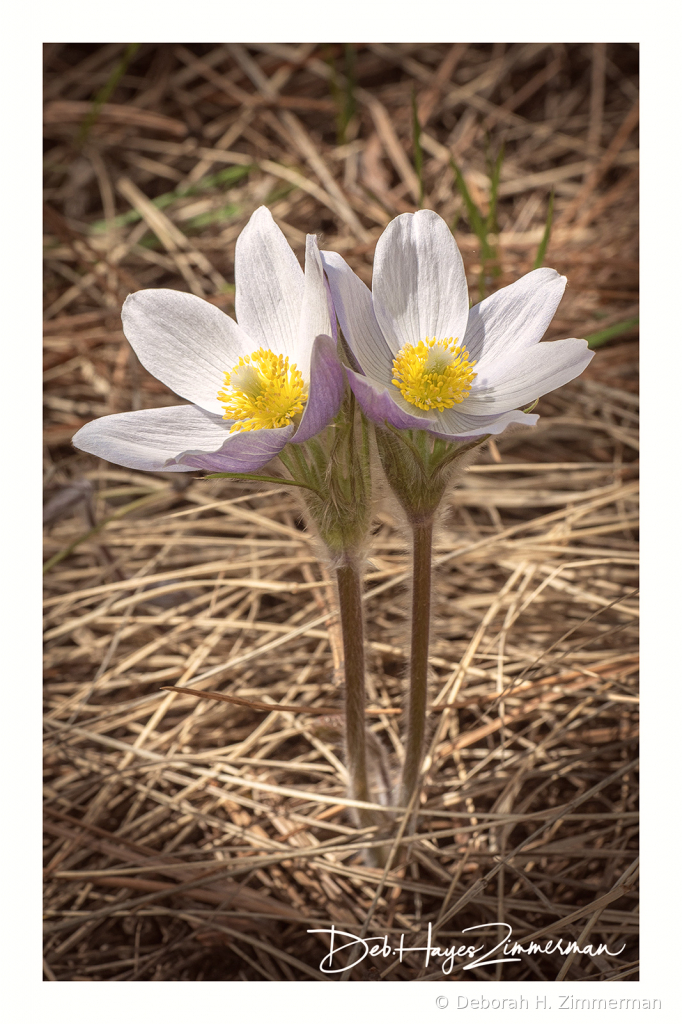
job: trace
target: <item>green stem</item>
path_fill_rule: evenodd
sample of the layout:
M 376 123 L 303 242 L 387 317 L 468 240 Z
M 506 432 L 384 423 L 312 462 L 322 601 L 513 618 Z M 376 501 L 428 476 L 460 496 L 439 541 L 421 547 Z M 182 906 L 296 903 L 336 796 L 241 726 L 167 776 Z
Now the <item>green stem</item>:
M 427 518 L 413 521 L 413 582 L 411 624 L 410 689 L 408 716 L 408 723 L 400 798 L 400 805 L 407 807 L 419 781 L 421 769 L 426 720 L 431 588 L 431 554 L 433 530 L 433 515 Z
M 350 794 L 353 799 L 370 802 L 367 767 L 365 727 L 365 674 L 361 577 L 358 563 L 354 560 L 349 559 L 336 569 L 336 576 L 343 642 L 345 677 L 345 716 L 347 763 L 350 781 Z M 375 823 L 370 812 L 363 809 L 356 809 L 361 827 L 369 827 Z

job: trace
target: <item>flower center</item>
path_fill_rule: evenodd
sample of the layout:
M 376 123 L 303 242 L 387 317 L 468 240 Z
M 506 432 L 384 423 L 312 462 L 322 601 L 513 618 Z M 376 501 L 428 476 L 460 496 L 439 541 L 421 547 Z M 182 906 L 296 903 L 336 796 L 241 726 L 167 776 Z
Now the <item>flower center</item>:
M 420 340 L 416 345 L 407 344 L 402 347 L 393 362 L 393 383 L 408 402 L 424 410 L 437 409 L 441 411 L 461 402 L 468 395 L 476 373 L 472 370 L 477 361 L 470 361 L 466 349 L 456 345 L 457 339 L 450 338 L 436 341 L 435 337 L 424 341 Z
M 262 348 L 251 354 L 240 358 L 238 363 L 232 370 L 225 373 L 224 388 L 216 397 L 224 406 L 225 412 L 224 419 L 236 421 L 231 428 L 230 432 L 287 426 L 297 414 L 302 413 L 308 395 L 303 377 L 295 364 L 289 365 L 289 359 Z

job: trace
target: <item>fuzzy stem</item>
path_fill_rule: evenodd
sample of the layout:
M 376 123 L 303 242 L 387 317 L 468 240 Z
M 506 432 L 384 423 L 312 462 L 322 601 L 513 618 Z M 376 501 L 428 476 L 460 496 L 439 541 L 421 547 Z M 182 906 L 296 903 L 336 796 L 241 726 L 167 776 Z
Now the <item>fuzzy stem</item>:
M 350 558 L 336 569 L 336 576 L 343 641 L 345 676 L 345 716 L 347 763 L 350 781 L 351 798 L 370 802 L 367 768 L 365 728 L 365 674 L 361 577 L 358 562 Z M 361 827 L 367 827 L 374 824 L 371 813 L 366 810 L 356 809 Z
M 408 806 L 420 777 L 426 721 L 428 660 L 430 619 L 431 583 L 431 554 L 433 530 L 433 514 L 427 518 L 413 521 L 413 581 L 411 626 L 412 630 L 410 664 L 410 692 L 408 714 L 408 723 L 400 798 L 400 806 Z

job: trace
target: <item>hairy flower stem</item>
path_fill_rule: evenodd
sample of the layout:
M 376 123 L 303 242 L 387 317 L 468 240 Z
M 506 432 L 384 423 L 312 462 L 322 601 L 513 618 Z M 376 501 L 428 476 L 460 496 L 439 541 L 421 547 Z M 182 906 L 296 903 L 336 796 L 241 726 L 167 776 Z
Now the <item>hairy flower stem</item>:
M 352 393 L 347 392 L 341 414 L 326 429 L 306 444 L 290 446 L 278 456 L 294 482 L 305 485 L 298 495 L 308 521 L 318 534 L 336 578 L 344 659 L 345 689 L 345 743 L 350 795 L 353 800 L 372 803 L 391 803 L 387 758 L 378 740 L 366 730 L 365 693 L 364 630 L 362 599 L 362 571 L 372 515 L 372 489 L 369 430 L 366 420 L 357 411 Z M 354 807 L 354 819 L 360 828 L 377 827 L 384 829 L 389 823 L 390 814 Z M 374 847 L 367 850 L 368 861 L 379 867 L 388 855 L 383 847 Z
M 410 684 L 407 733 L 405 744 L 405 753 L 399 803 L 402 807 L 407 807 L 419 782 L 426 724 L 427 690 L 431 592 L 431 555 L 434 519 L 430 517 L 412 523 L 413 553 L 412 559 L 413 577 L 411 622 Z
M 430 625 L 432 541 L 435 517 L 444 494 L 464 456 L 482 443 L 486 437 L 474 438 L 456 443 L 432 436 L 425 431 L 400 431 L 387 424 L 375 427 L 377 449 L 388 483 L 403 509 L 412 534 L 413 558 L 413 577 L 411 622 L 410 686 L 404 763 L 398 803 L 408 808 L 420 781 L 426 724 L 428 661 Z
M 336 576 L 343 643 L 345 678 L 345 712 L 347 763 L 350 782 L 350 794 L 353 799 L 371 803 L 367 771 L 365 728 L 365 682 L 364 637 L 362 606 L 362 587 L 360 569 L 357 561 L 350 559 L 336 569 Z M 370 811 L 357 808 L 357 815 L 362 828 L 375 824 Z

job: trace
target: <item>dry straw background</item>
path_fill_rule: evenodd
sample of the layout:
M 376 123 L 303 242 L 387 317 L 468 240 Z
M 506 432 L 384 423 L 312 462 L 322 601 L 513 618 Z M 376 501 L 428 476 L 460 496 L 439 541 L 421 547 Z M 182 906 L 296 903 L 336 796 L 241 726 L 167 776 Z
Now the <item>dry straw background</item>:
M 306 929 L 338 927 L 420 944 L 431 921 L 437 945 L 453 945 L 467 926 L 508 921 L 517 940 L 606 943 L 621 956 L 545 955 L 450 975 L 453 980 L 637 979 L 637 234 L 637 49 L 627 44 L 51 44 L 46 46 L 46 357 L 45 977 L 50 980 L 326 980 L 318 969 L 328 941 Z M 537 429 L 510 431 L 491 443 L 449 497 L 438 537 L 432 655 L 430 739 L 417 836 L 405 841 L 389 876 L 365 865 L 360 852 L 366 841 L 349 816 L 337 723 L 318 709 L 340 706 L 339 639 L 328 573 L 287 492 L 276 487 L 127 471 L 74 451 L 69 438 L 91 417 L 179 401 L 141 368 L 122 334 L 119 313 L 126 293 L 151 286 L 189 290 L 234 315 L 234 242 L 255 208 L 266 202 L 299 257 L 311 231 L 369 282 L 375 241 L 392 216 L 419 208 L 420 184 L 412 114 L 413 92 L 421 123 L 423 202 L 453 224 L 476 300 L 481 273 L 488 292 L 530 271 L 542 235 L 551 187 L 555 192 L 554 228 L 545 262 L 568 277 L 568 289 L 547 338 L 607 336 L 583 377 L 541 400 Z M 407 644 L 406 541 L 393 508 L 379 508 L 366 578 L 370 724 L 398 767 Z M 491 191 L 486 159 L 504 145 L 493 256 L 482 252 L 449 163 L 454 156 L 474 200 L 485 214 Z M 350 980 L 441 980 L 440 967 L 417 956 L 363 961 Z M 164 684 L 221 691 L 239 704 L 163 692 Z

